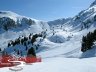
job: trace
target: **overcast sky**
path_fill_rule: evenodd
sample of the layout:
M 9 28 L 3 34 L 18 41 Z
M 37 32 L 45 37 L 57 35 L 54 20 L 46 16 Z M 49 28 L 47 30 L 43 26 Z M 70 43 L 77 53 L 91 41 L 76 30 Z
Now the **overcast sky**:
M 12 11 L 18 13 L 18 14 L 30 17 L 41 20 L 43 20 L 47 21 L 56 19 L 61 18 L 73 17 L 74 16 L 79 12 L 84 9 L 88 8 L 90 5 L 94 0 L 0 0 L 0 10 L 3 11 L 1 10 L 6 11 Z

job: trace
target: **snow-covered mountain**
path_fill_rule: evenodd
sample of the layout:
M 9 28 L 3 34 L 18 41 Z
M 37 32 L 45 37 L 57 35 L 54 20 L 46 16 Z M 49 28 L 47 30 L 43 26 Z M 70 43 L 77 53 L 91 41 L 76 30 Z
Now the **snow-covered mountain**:
M 96 23 L 95 25 L 96 21 L 96 1 L 94 1 L 90 6 L 90 7 L 82 11 L 72 18 L 62 19 L 58 19 L 53 21 L 49 21 L 48 24 L 52 26 L 52 25 L 56 25 L 60 24 L 64 27 L 66 28 L 67 27 L 68 28 L 69 26 L 70 30 L 82 30 L 88 28 L 90 28 L 92 26 L 96 27 Z
M 7 16 L 5 11 L 4 16 L 2 11 L 1 13 L 1 18 L 5 17 L 4 18 L 4 20 L 6 20 L 6 16 L 12 20 L 15 21 L 15 28 L 13 25 L 10 27 L 8 27 L 8 31 L 7 31 L 2 27 L 3 23 L 1 26 L 1 31 L 3 31 L 0 35 L 1 40 L 0 45 L 2 47 L 6 47 L 6 42 L 7 44 L 9 40 L 13 40 L 17 38 L 22 35 L 28 36 L 30 32 L 31 33 L 39 33 L 47 29 L 48 30 L 45 38 L 41 41 L 39 40 L 42 38 L 37 38 L 36 42 L 34 43 L 38 44 L 36 43 L 40 44 L 39 49 L 40 51 L 37 52 L 37 56 L 39 56 L 42 58 L 42 62 L 40 63 L 33 63 L 32 65 L 28 65 L 24 64 L 24 66 L 20 66 L 24 69 L 21 71 L 26 72 L 26 71 L 43 72 L 96 72 L 96 65 L 95 67 L 96 59 L 96 45 L 94 45 L 93 49 L 87 51 L 83 53 L 82 51 L 81 53 L 81 47 L 82 37 L 86 35 L 88 34 L 86 33 L 93 32 L 96 28 L 96 0 L 88 7 L 88 8 L 82 11 L 72 18 L 62 19 L 58 19 L 53 21 L 45 22 L 44 22 L 37 20 L 18 15 L 10 12 L 7 12 L 8 13 Z M 23 51 L 24 47 L 20 45 L 16 45 L 16 46 L 12 48 L 22 49 Z M 34 24 L 30 25 L 29 20 L 30 19 L 35 22 Z M 7 68 L 2 68 L 0 71 L 6 69 L 5 72 L 7 71 L 9 72 L 11 71 Z M 11 13 L 12 15 L 9 14 Z M 23 19 L 24 17 L 24 21 Z M 27 20 L 27 24 L 26 22 Z M 6 24 L 5 22 L 4 24 Z M 49 27 L 50 25 L 50 29 Z M 90 57 L 92 58 L 89 58 Z
M 56 46 L 52 48 L 54 48 L 58 47 L 56 50 L 58 50 L 54 53 L 56 55 L 51 55 L 52 57 L 57 56 L 58 56 L 58 54 L 59 53 L 61 54 L 59 54 L 60 56 L 64 55 L 62 56 L 69 57 L 83 57 L 83 56 L 85 57 L 92 56 L 96 56 L 96 52 L 95 54 L 96 51 L 94 49 L 90 51 L 87 52 L 87 53 L 83 53 L 82 55 L 81 50 L 81 46 L 82 36 L 84 36 L 89 32 L 93 32 L 94 30 L 95 28 L 96 30 L 96 0 L 88 7 L 88 8 L 80 12 L 75 16 L 72 18 L 62 19 L 58 19 L 53 21 L 49 21 L 48 23 L 54 35 L 53 36 L 49 36 L 48 39 L 50 41 L 54 43 L 58 43 L 56 44 L 60 43 L 60 45 L 55 45 L 57 46 L 53 45 L 54 46 Z M 45 55 L 43 56 L 45 57 L 50 57 L 50 55 L 47 56 L 46 52 L 46 51 L 44 52 L 40 52 Z M 49 52 L 54 52 L 55 50 L 56 49 L 53 49 L 48 51 L 47 52 L 51 51 Z M 91 54 L 90 52 L 94 51 L 93 52 L 95 53 L 92 53 L 92 55 Z M 61 51 L 57 53 L 56 52 L 59 51 L 59 50 Z M 75 43 L 76 41 L 76 45 Z M 87 54 L 88 54 L 88 55 L 85 55 Z M 66 48 L 63 48 L 64 47 Z M 70 50 L 72 51 L 69 51 Z M 69 52 L 66 52 L 67 51 Z
M 44 26 L 48 26 L 47 25 L 46 22 L 41 21 L 27 17 L 23 16 L 21 16 L 13 12 L 9 11 L 0 11 L 0 29 L 2 29 L 6 30 L 20 27 L 21 29 L 24 25 L 26 28 L 27 24 L 28 26 L 32 25 L 36 25 L 37 24 L 41 26 L 39 27 L 45 28 Z M 47 28 L 49 27 L 46 27 L 46 29 Z
M 40 52 L 40 53 L 37 54 L 40 55 L 44 58 L 61 57 L 59 56 L 63 57 L 61 56 L 66 57 L 73 57 L 71 58 L 75 57 L 77 58 L 80 57 L 78 58 L 85 56 L 85 57 L 87 56 L 88 57 L 86 54 L 90 54 L 89 55 L 90 58 L 90 56 L 96 56 L 96 53 L 94 54 L 94 53 L 91 55 L 89 52 L 91 52 L 94 50 L 96 52 L 96 51 L 94 49 L 92 51 L 88 51 L 88 52 L 89 53 L 82 53 L 81 50 L 81 45 L 82 37 L 86 35 L 87 33 L 95 31 L 93 30 L 96 29 L 96 6 L 94 3 L 94 5 L 89 7 L 86 9 L 82 11 L 72 18 L 63 19 L 65 18 L 55 20 L 53 21 L 49 21 L 48 23 L 50 27 L 51 30 L 44 42 L 43 42 L 41 47 L 45 49 L 45 50 Z M 95 0 L 94 2 L 96 2 Z
M 60 19 L 59 19 L 52 21 L 48 21 L 49 26 L 58 25 L 60 24 L 61 25 L 69 21 L 70 20 L 72 19 L 70 18 L 66 18 L 68 19 L 62 18 Z
M 1 42 L 0 44 L 1 48 L 6 48 L 8 43 L 10 40 L 14 40 L 19 37 L 23 35 L 23 36 L 27 36 L 27 38 L 30 33 L 41 33 L 42 31 L 46 31 L 47 29 L 47 35 L 45 39 L 39 44 L 42 46 L 38 47 L 42 50 L 44 50 L 44 57 L 50 57 L 50 55 L 46 54 L 47 53 L 46 51 L 46 47 L 48 50 L 48 52 L 52 52 L 57 51 L 54 49 L 50 50 L 50 49 L 55 47 L 57 49 L 58 52 L 60 48 L 60 53 L 59 55 L 62 55 L 62 53 L 67 57 L 69 57 L 71 55 L 74 57 L 77 55 L 74 56 L 72 54 L 75 53 L 75 52 L 72 53 L 67 55 L 67 52 L 73 51 L 75 50 L 76 52 L 77 54 L 77 52 L 81 52 L 80 50 L 81 44 L 81 40 L 83 35 L 86 35 L 89 31 L 93 31 L 96 27 L 96 11 L 95 13 L 96 9 L 96 5 L 94 4 L 95 5 L 91 6 L 85 10 L 82 11 L 72 18 L 63 19 L 65 18 L 55 20 L 53 21 L 45 22 L 30 18 L 29 17 L 21 16 L 15 13 L 8 11 L 1 11 L 0 14 L 0 31 L 1 35 L 0 33 Z M 71 46 L 73 42 L 74 42 L 75 45 L 75 42 L 73 41 L 76 41 L 77 45 L 74 47 Z M 57 55 L 58 57 L 58 53 L 54 54 L 52 56 Z M 63 47 L 67 47 L 65 49 L 61 48 Z M 67 44 L 69 44 L 68 48 L 67 45 Z M 43 55 L 41 52 L 40 55 Z M 69 48 L 72 47 L 71 49 Z M 71 41 L 72 43 L 70 43 Z M 80 58 L 80 55 L 79 56 Z
M 96 0 L 89 6 L 91 7 L 95 5 L 96 5 Z
M 50 31 L 49 26 L 46 22 L 42 21 L 27 17 L 19 15 L 13 12 L 9 11 L 0 11 L 0 37 L 1 41 L 0 44 L 0 48 L 3 48 L 1 49 L 6 48 L 7 45 L 10 40 L 13 40 L 21 36 L 27 36 L 31 33 L 35 33 L 33 34 L 38 33 L 39 33 L 46 30 L 49 31 L 49 29 Z

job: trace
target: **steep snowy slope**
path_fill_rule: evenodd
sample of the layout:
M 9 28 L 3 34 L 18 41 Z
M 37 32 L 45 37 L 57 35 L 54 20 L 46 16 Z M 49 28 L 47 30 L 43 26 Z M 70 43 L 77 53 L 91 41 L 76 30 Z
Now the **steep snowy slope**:
M 64 29 L 67 29 L 71 31 L 76 30 L 76 31 L 79 31 L 87 28 L 87 29 L 90 28 L 92 26 L 96 27 L 96 24 L 95 23 L 96 23 L 96 1 L 95 1 L 90 5 L 90 7 L 80 12 L 80 13 L 77 14 L 76 16 L 73 17 L 73 18 L 68 18 L 68 19 L 58 19 L 58 20 L 50 21 L 48 23 L 52 27 L 53 26 L 54 27 L 55 26 L 55 27 L 58 26 L 60 24 Z M 69 28 L 69 29 L 68 28 Z
M 96 0 L 89 6 L 91 7 L 95 5 L 96 5 Z
M 3 48 L 1 49 L 6 48 L 7 44 L 10 40 L 13 40 L 21 36 L 27 36 L 31 33 L 39 33 L 43 31 L 47 30 L 47 33 L 50 29 L 49 30 L 49 25 L 45 22 L 30 18 L 29 17 L 21 16 L 17 14 L 10 11 L 0 11 L 0 40 L 1 38 L 0 44 L 0 48 Z
M 23 16 L 21 16 L 13 12 L 9 11 L 0 11 L 0 29 L 4 28 L 3 29 L 5 30 L 21 27 L 19 28 L 23 28 L 23 26 L 26 27 L 27 25 L 31 26 L 29 25 L 34 25 L 39 24 L 37 25 L 44 29 L 46 27 L 47 30 L 48 26 L 46 22 L 41 21 L 27 17 Z M 17 28 L 17 30 L 18 30 L 18 29 Z

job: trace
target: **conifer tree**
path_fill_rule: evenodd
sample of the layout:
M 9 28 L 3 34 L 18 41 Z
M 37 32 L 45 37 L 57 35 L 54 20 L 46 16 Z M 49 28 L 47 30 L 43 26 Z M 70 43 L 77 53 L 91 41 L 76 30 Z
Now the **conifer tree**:
M 92 45 L 93 47 L 95 40 L 96 42 L 96 30 L 93 31 L 95 32 L 90 32 L 85 36 L 83 36 L 82 41 L 82 46 L 81 44 L 82 48 L 81 46 L 81 51 L 84 52 L 90 49 L 92 49 Z
M 28 51 L 27 56 L 35 56 L 36 58 L 36 54 L 35 51 L 33 47 L 31 47 Z

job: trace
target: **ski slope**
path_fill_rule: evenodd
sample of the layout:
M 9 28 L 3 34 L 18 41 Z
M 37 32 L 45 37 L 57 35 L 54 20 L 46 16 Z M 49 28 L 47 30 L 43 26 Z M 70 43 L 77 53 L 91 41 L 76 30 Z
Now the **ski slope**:
M 86 29 L 80 32 L 76 31 L 78 32 L 74 31 L 76 32 L 72 31 L 70 32 L 56 29 L 55 31 L 59 31 L 55 33 L 57 34 L 56 35 L 60 36 L 58 38 L 64 37 L 64 39 L 65 41 L 61 43 L 60 43 L 53 41 L 54 42 L 50 41 L 49 37 L 50 39 L 52 36 L 51 32 L 44 41 L 40 43 L 41 47 L 40 45 L 40 51 L 38 51 L 37 56 L 40 56 L 42 58 L 42 62 L 40 63 L 34 63 L 29 65 L 23 64 L 25 65 L 21 66 L 18 67 L 23 69 L 19 72 L 25 72 L 29 71 L 32 72 L 30 71 L 37 72 L 65 72 L 63 71 L 68 72 L 96 72 L 96 65 L 95 67 L 96 61 L 96 57 L 90 58 L 82 58 L 82 53 L 80 49 L 82 48 L 80 48 L 81 46 L 81 39 L 85 32 L 85 36 L 87 33 L 88 32 L 92 30 L 91 29 L 93 30 L 94 28 L 90 28 L 90 30 L 89 31 Z M 8 68 L 2 68 L 1 67 L 0 72 L 4 71 L 2 72 L 13 72 Z M 70 38 L 67 37 L 70 36 Z M 13 69 L 15 68 L 13 67 L 12 67 Z
M 52 58 L 44 60 L 44 62 L 39 63 L 35 63 L 31 65 L 29 65 L 21 66 L 23 69 L 20 71 L 18 72 L 25 72 L 29 71 L 32 72 L 30 71 L 35 72 L 96 72 L 96 66 L 93 64 L 96 64 L 96 58 L 88 58 L 84 59 L 70 58 L 72 59 L 68 58 L 56 57 L 58 58 Z M 0 68 L 0 72 L 3 72 L 1 71 L 6 72 L 11 72 L 13 71 L 9 70 L 9 68 L 2 68 L 1 70 Z M 19 67 L 20 69 L 20 65 Z
M 96 22 L 94 18 L 94 17 L 96 14 L 96 0 L 95 0 L 91 6 L 87 9 L 82 11 L 77 15 L 72 18 L 66 19 L 60 19 L 53 21 L 48 22 L 49 24 L 49 25 L 45 22 L 40 21 L 32 19 L 37 23 L 34 25 L 27 26 L 26 24 L 23 24 L 23 27 L 19 27 L 15 29 L 10 29 L 9 31 L 5 32 L 2 31 L 0 35 L 0 39 L 1 39 L 0 43 L 0 47 L 4 48 L 8 46 L 7 45 L 8 41 L 13 40 L 14 40 L 20 36 L 24 35 L 25 36 L 29 35 L 31 33 L 39 33 L 47 29 L 48 29 L 46 38 L 41 42 L 38 42 L 38 39 L 36 43 L 39 43 L 40 47 L 39 48 L 36 52 L 37 52 L 37 56 L 40 56 L 42 58 L 42 62 L 38 63 L 26 64 L 22 62 L 23 64 L 20 66 L 16 66 L 18 67 L 17 68 L 21 68 L 23 69 L 19 71 L 22 72 L 28 72 L 26 71 L 33 72 L 96 72 L 96 46 L 94 47 L 95 48 L 84 53 L 81 52 L 81 46 L 82 36 L 86 35 L 88 32 L 92 32 L 95 28 L 96 30 Z M 3 12 L 1 13 L 1 17 L 8 17 L 14 20 L 15 21 L 17 21 L 18 18 L 20 20 L 24 17 L 19 15 L 8 11 L 9 12 Z M 5 68 L 1 68 L 0 71 L 1 72 L 12 72 L 9 67 Z M 87 23 L 88 27 L 84 26 L 85 23 Z M 24 47 L 22 46 L 21 45 L 22 51 Z M 16 67 L 11 67 L 12 69 L 16 68 Z M 88 24 L 88 21 L 92 21 L 90 22 Z M 18 45 L 19 47 L 17 48 L 21 47 Z M 50 24 L 50 29 L 49 27 Z
M 80 48 L 81 46 L 81 42 L 82 36 L 87 34 L 89 31 L 93 31 L 95 29 L 92 25 L 92 28 L 83 30 L 81 31 L 66 31 L 68 32 L 61 30 L 63 29 L 56 29 L 53 31 L 57 32 L 55 34 L 56 36 L 57 34 L 59 39 L 60 37 L 62 41 L 62 37 L 64 38 L 64 42 L 60 43 L 54 41 L 54 40 L 52 41 L 48 38 L 52 38 L 52 33 L 53 35 L 52 31 L 48 32 L 50 33 L 48 34 L 46 39 L 44 39 L 44 41 L 40 43 L 41 46 L 40 47 L 38 53 L 37 51 L 37 56 L 40 56 L 42 58 L 42 62 L 38 63 L 28 64 L 26 65 L 24 62 L 23 66 L 16 66 L 23 69 L 19 72 L 25 72 L 29 71 L 38 72 L 65 72 L 63 71 L 68 72 L 96 72 L 96 65 L 95 67 L 96 60 L 95 62 L 96 58 L 94 54 L 94 56 L 90 58 L 86 58 L 86 54 L 84 58 L 83 56 L 84 56 L 80 49 L 82 48 Z M 13 72 L 9 69 L 11 68 L 9 68 L 4 68 L 0 69 L 0 72 Z M 13 70 L 15 68 L 13 67 L 12 67 Z M 91 52 L 89 50 L 89 52 L 87 54 Z M 92 49 L 91 53 L 93 51 Z

